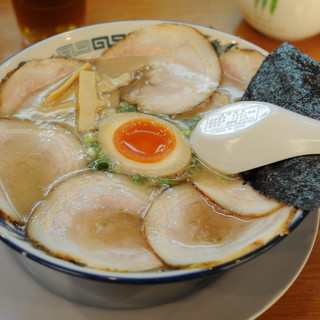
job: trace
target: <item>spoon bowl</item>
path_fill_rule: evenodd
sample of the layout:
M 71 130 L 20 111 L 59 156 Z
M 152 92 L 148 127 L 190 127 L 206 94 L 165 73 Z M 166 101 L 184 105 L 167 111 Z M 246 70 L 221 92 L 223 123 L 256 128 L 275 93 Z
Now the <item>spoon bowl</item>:
M 202 161 L 210 168 L 221 173 L 234 174 L 252 169 L 282 160 L 298 156 L 310 154 L 320 154 L 320 121 L 296 113 L 270 103 L 251 101 L 243 101 L 227 105 L 212 112 L 207 115 L 200 121 L 191 135 L 190 140 L 192 147 L 199 158 Z

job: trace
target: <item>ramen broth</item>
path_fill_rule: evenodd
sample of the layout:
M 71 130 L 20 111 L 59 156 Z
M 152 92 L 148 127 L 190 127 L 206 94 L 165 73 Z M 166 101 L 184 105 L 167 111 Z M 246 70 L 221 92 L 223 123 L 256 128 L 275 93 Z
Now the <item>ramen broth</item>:
M 162 127 L 160 123 L 153 125 L 157 120 L 170 123 L 169 128 L 163 129 L 174 143 L 158 160 L 146 161 L 141 165 L 154 166 L 183 141 L 187 141 L 191 132 L 200 119 L 211 110 L 237 100 L 243 91 L 239 82 L 230 74 L 223 74 L 224 85 L 217 88 L 213 94 L 199 105 L 179 114 L 169 115 L 142 111 L 137 105 L 121 100 L 121 88 L 128 86 L 127 81 L 111 91 L 102 90 L 100 85 L 106 78 L 99 68 L 92 64 L 88 72 L 95 72 L 97 96 L 104 106 L 97 107 L 95 116 L 96 128 L 88 132 L 77 132 L 79 105 L 79 81 L 77 80 L 50 103 L 46 100 L 49 95 L 63 85 L 65 79 L 43 90 L 35 92 L 26 99 L 12 118 L 38 123 L 60 123 L 69 127 L 79 138 L 86 153 L 82 159 L 84 166 L 74 170 L 75 174 L 79 171 L 79 178 L 87 173 L 82 173 L 83 169 L 108 172 L 112 175 L 124 174 L 131 179 L 131 183 L 154 188 L 152 202 L 162 197 L 165 189 L 170 200 L 170 188 L 175 195 L 175 187 L 187 190 L 191 186 L 195 187 L 193 180 L 200 172 L 210 179 L 210 175 L 218 176 L 217 181 L 224 185 L 240 178 L 236 175 L 231 177 L 208 170 L 193 154 L 187 167 L 178 170 L 176 174 L 147 176 L 136 171 L 131 171 L 122 167 L 120 162 L 109 157 L 110 152 L 101 146 L 98 132 L 109 118 L 114 126 L 120 114 L 135 115 L 138 120 L 131 120 L 119 125 L 120 130 L 119 137 L 127 136 L 130 141 L 132 132 L 123 132 L 128 124 L 145 121 L 145 126 L 139 132 L 139 142 L 135 141 L 135 146 L 145 145 L 143 133 L 153 127 Z M 0 154 L 0 162 L 11 175 L 8 179 L 3 178 L 2 183 L 13 205 L 22 217 L 28 217 L 33 206 L 43 198 L 44 192 L 49 194 L 45 196 L 44 207 L 48 197 L 57 192 L 61 183 L 58 171 L 48 177 L 46 173 L 48 167 L 54 167 L 57 160 L 53 155 L 48 163 L 41 155 L 45 150 L 35 148 L 35 138 L 30 135 L 30 143 L 25 139 L 21 141 L 13 137 Z M 258 218 L 251 213 L 244 217 L 233 210 L 224 208 L 210 199 L 197 185 L 190 194 L 197 193 L 195 200 L 186 198 L 185 204 L 190 201 L 189 207 L 184 209 L 171 208 L 173 218 L 176 213 L 179 220 L 181 212 L 185 209 L 186 215 L 181 221 L 189 227 L 187 234 L 177 227 L 179 223 L 171 226 L 176 233 L 174 242 L 182 241 L 187 245 L 211 244 L 213 246 L 225 245 L 243 235 L 250 225 L 259 225 Z M 126 214 L 122 218 L 119 234 L 114 238 L 117 228 L 116 214 L 117 210 L 104 216 L 104 211 L 107 206 L 101 204 L 101 208 L 95 208 L 92 213 L 97 212 L 97 220 L 94 224 L 94 215 L 86 216 L 82 213 L 76 219 L 76 226 L 71 227 L 66 235 L 86 248 L 94 249 L 96 243 L 100 251 L 107 241 L 113 249 L 119 244 L 130 243 L 129 225 L 133 220 L 135 228 L 132 234 L 138 247 L 145 239 L 145 235 L 134 235 L 142 228 L 144 215 L 148 214 L 148 206 L 141 217 L 137 218 Z M 236 201 L 251 201 L 250 197 L 237 196 L 240 187 L 236 190 L 231 190 L 228 196 Z M 284 211 L 282 224 L 276 232 L 284 232 L 291 214 Z M 257 241 L 236 252 L 242 254 L 262 245 L 262 241 Z M 88 242 L 80 237 L 84 234 L 93 239 L 97 233 L 96 242 Z M 165 143 L 165 137 L 157 145 L 158 153 Z M 129 157 L 129 161 L 139 161 L 141 155 Z M 170 124 L 178 128 L 178 135 L 170 129 Z M 9 170 L 11 163 L 17 163 L 15 170 Z M 120 240 L 122 234 L 126 234 L 129 239 Z M 108 225 L 108 216 L 115 222 Z M 155 132 L 147 132 L 147 136 L 154 136 Z M 103 203 L 104 194 L 98 199 Z M 171 201 L 176 201 L 177 196 L 173 196 Z M 55 255 L 53 248 L 48 251 Z M 50 191 L 45 190 L 51 184 Z M 60 183 L 53 183 L 58 178 Z M 39 145 L 43 143 L 40 136 Z M 130 150 L 135 153 L 141 150 Z M 151 126 L 147 121 L 153 121 Z M 201 212 L 197 216 L 198 208 Z M 152 222 L 153 217 L 147 219 Z M 94 226 L 89 226 L 88 221 Z M 183 159 L 185 155 L 179 155 Z M 29 187 L 32 180 L 32 188 Z M 136 133 L 135 128 L 131 129 Z M 197 209 L 194 213 L 193 208 Z

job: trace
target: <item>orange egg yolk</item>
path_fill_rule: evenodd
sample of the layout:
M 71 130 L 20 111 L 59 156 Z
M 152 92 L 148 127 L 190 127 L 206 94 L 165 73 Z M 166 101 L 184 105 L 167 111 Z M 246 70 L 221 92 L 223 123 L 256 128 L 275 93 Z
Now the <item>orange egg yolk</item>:
M 119 153 L 131 160 L 144 163 L 152 163 L 157 162 L 165 158 L 168 154 L 172 152 L 176 144 L 176 139 L 172 130 L 160 122 L 150 119 L 135 119 L 125 123 L 118 128 L 116 130 L 113 137 L 114 144 Z

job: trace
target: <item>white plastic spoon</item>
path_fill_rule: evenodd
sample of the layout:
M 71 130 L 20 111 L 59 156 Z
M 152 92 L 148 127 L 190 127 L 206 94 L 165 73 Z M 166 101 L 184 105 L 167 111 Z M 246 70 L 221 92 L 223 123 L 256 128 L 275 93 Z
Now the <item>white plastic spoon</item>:
M 195 153 L 207 166 L 216 171 L 228 174 L 234 174 L 282 160 L 297 156 L 311 154 L 320 154 L 320 121 L 315 120 L 310 118 L 269 103 L 252 101 L 244 101 L 231 104 L 216 110 L 207 115 L 200 121 L 191 135 L 190 140 L 191 145 Z

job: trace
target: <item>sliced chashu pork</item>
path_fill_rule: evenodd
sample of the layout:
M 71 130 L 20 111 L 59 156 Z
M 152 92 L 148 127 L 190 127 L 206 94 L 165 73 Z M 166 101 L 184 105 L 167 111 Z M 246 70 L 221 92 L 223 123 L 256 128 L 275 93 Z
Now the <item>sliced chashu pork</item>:
M 61 58 L 52 58 L 50 59 L 45 59 L 39 60 L 37 59 L 27 62 L 9 74 L 2 82 L 0 88 L 0 116 L 9 116 L 15 113 L 26 99 L 39 90 L 46 88 L 62 79 L 70 74 L 84 62 L 78 60 Z
M 150 244 L 154 250 L 168 265 L 176 267 L 206 267 L 216 265 L 235 259 L 263 245 L 275 236 L 285 234 L 293 210 L 286 206 L 274 213 L 262 218 L 257 218 L 250 221 L 245 221 L 236 217 L 226 216 L 208 205 L 195 188 L 189 184 L 182 184 L 168 189 L 161 194 L 154 202 L 150 208 L 144 220 L 145 233 Z
M 212 99 L 211 104 L 214 107 L 219 107 L 222 100 L 220 95 L 227 97 L 223 100 L 229 100 L 229 104 L 237 101 L 241 98 L 252 78 L 255 75 L 265 58 L 263 54 L 255 50 L 247 49 L 241 49 L 237 47 L 234 47 L 219 56 L 222 71 L 221 82 Z
M 242 49 L 235 47 L 223 53 L 219 58 L 220 58 L 221 67 L 223 72 L 222 73 L 221 86 L 228 86 L 233 85 L 237 86 L 240 90 L 244 92 L 252 78 L 255 75 L 265 58 L 265 55 L 255 50 L 249 49 Z
M 221 74 L 220 65 L 217 55 L 209 41 L 199 32 L 190 26 L 167 23 L 152 26 L 136 31 L 126 37 L 104 52 L 99 66 L 103 65 L 103 59 L 117 59 L 125 57 L 129 60 L 132 56 L 133 64 L 137 67 L 145 67 L 132 83 L 122 91 L 122 98 L 130 103 L 137 104 L 141 109 L 155 113 L 172 114 L 180 113 L 194 107 L 209 97 L 219 84 Z
M 229 177 L 218 174 L 205 169 L 203 169 L 200 173 L 191 179 L 193 184 L 208 198 L 219 206 L 225 209 L 228 214 L 246 217 L 255 217 L 264 216 L 272 213 L 284 206 L 284 204 L 280 203 L 273 199 L 268 198 L 257 191 L 249 185 L 244 183 L 243 179 L 235 177 Z
M 76 135 L 66 128 L 54 124 L 36 123 L 30 121 L 13 119 L 2 118 L 0 121 L 0 193 L 0 212 L 10 220 L 19 223 L 23 223 L 33 206 L 37 201 L 41 200 L 46 189 L 52 182 L 61 176 L 75 170 L 78 170 L 86 167 L 86 163 L 85 154 L 82 147 L 82 144 Z
M 223 53 L 219 57 L 221 68 L 221 80 L 219 86 L 211 96 L 194 110 L 181 114 L 182 117 L 187 117 L 195 111 L 202 115 L 207 114 L 210 110 L 219 108 L 225 105 L 236 102 L 241 98 L 253 76 L 254 76 L 265 58 L 263 54 L 255 50 L 247 49 L 242 49 L 235 47 Z
M 142 232 L 142 218 L 153 197 L 154 189 L 143 185 L 136 184 L 124 175 L 90 171 L 86 171 L 75 175 L 61 182 L 50 191 L 43 202 L 36 207 L 27 226 L 27 232 L 30 239 L 55 256 L 80 263 L 90 267 L 103 270 L 124 271 L 145 271 L 163 267 L 163 263 L 153 252 Z

